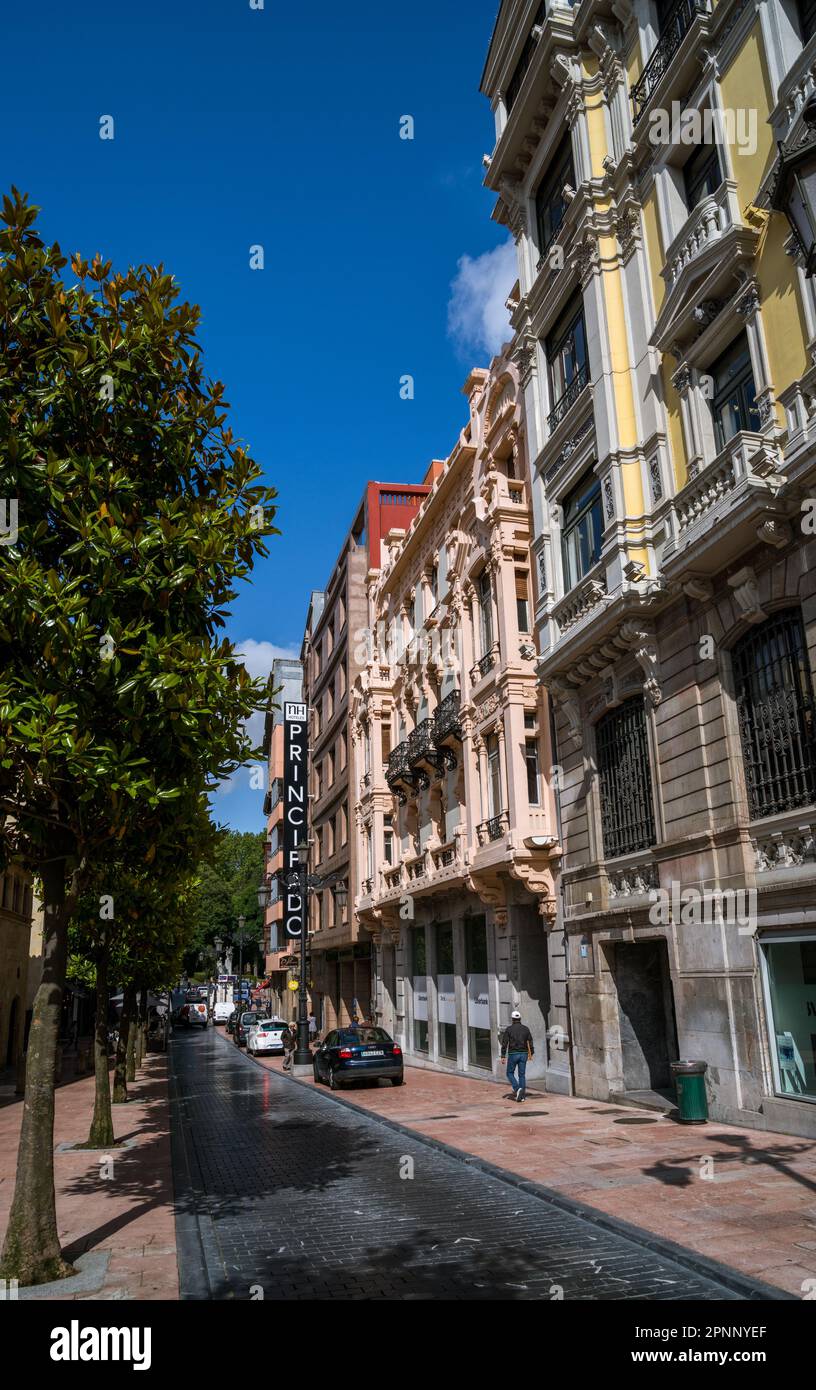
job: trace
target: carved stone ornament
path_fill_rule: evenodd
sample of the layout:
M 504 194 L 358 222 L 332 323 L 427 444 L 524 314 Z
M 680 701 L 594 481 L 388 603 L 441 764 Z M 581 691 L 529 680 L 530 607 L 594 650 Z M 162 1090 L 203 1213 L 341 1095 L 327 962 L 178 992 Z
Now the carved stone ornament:
M 644 679 L 644 691 L 652 706 L 656 707 L 662 700 L 662 692 L 659 679 L 659 666 L 656 641 L 653 630 L 649 627 L 634 620 L 628 620 L 621 625 L 620 634 L 632 651 L 636 661 L 641 669 Z
M 759 601 L 758 581 L 754 569 L 749 566 L 745 566 L 728 578 L 728 585 L 733 590 L 735 600 L 741 617 L 752 623 L 763 622 L 767 616 Z
M 567 721 L 570 732 L 579 742 L 583 742 L 583 723 L 579 699 L 576 690 L 557 678 L 553 678 L 546 682 L 552 698 L 563 713 Z

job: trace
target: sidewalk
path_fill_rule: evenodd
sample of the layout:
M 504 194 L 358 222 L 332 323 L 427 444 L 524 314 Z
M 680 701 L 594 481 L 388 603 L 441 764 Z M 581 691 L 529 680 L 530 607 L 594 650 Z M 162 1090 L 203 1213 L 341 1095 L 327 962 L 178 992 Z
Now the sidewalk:
M 58 1226 L 64 1255 L 73 1260 L 87 1252 L 110 1252 L 103 1285 L 93 1292 L 54 1294 L 50 1297 L 72 1301 L 119 1299 L 157 1300 L 179 1298 L 173 1202 L 166 1054 L 148 1053 L 137 1081 L 128 1087 L 132 1098 L 126 1106 L 112 1107 L 117 1140 L 133 1139 L 133 1147 L 112 1150 L 113 1172 L 109 1178 L 103 1177 L 103 1152 L 54 1152 Z M 83 1075 L 56 1088 L 55 1145 L 86 1141 L 93 1109 L 94 1077 Z M 14 1189 L 17 1145 L 23 1109 L 22 1098 L 13 1096 L 13 1083 L 0 1087 L 0 1240 L 4 1234 Z
M 342 1090 L 342 1099 L 534 1181 L 802 1297 L 804 1280 L 812 1280 L 811 1298 L 816 1287 L 816 1144 L 810 1141 L 716 1123 L 685 1127 L 654 1112 L 531 1090 L 522 1105 L 508 1100 L 509 1086 L 408 1066 L 405 1085 L 396 1089 L 385 1083 Z M 261 1065 L 280 1070 L 281 1060 L 261 1059 Z

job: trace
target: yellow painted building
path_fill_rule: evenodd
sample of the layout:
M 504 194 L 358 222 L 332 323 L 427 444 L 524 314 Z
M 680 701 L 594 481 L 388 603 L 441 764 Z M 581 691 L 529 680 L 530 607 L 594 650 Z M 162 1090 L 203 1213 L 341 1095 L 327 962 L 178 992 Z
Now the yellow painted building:
M 670 1104 L 672 1060 L 693 1055 L 708 1062 L 709 1103 L 716 1118 L 816 1136 L 816 705 L 816 553 L 807 499 L 816 496 L 816 296 L 787 220 L 769 205 L 779 142 L 799 137 L 804 103 L 816 85 L 816 4 L 811 0 L 664 0 L 584 0 L 580 4 L 503 0 L 481 80 L 496 117 L 496 143 L 485 163 L 497 221 L 510 229 L 518 248 L 519 294 L 512 320 L 530 457 L 539 679 L 551 694 L 557 741 L 553 775 L 560 797 L 562 910 L 555 926 L 565 978 L 553 981 L 552 1023 L 570 1034 L 562 1088 L 604 1099 L 619 1095 Z

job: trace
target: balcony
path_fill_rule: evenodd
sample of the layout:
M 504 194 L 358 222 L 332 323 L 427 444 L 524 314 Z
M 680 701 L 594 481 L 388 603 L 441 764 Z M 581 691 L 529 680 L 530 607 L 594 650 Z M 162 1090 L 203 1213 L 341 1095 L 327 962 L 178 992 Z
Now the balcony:
M 680 0 L 668 16 L 657 44 L 641 76 L 630 91 L 633 110 L 633 120 L 635 124 L 639 121 L 650 98 L 670 66 L 682 43 L 698 16 L 707 14 L 709 10 L 708 0 Z
M 548 417 L 548 427 L 551 434 L 563 420 L 589 384 L 589 371 L 588 364 L 584 363 L 579 368 L 569 385 L 555 404 Z
M 680 489 L 673 502 L 674 531 L 665 548 L 662 567 L 667 579 L 676 578 L 685 570 L 697 575 L 717 572 L 762 539 L 778 545 L 784 532 L 784 522 L 773 515 L 776 494 L 786 479 L 780 471 L 781 456 L 775 443 L 759 433 L 744 431 L 735 435 L 720 453 Z
M 447 695 L 440 703 L 435 713 L 435 738 L 437 747 L 441 752 L 446 751 L 445 746 L 447 740 L 452 739 L 462 740 L 462 729 L 460 713 L 460 693 L 457 689 Z M 455 766 L 455 755 L 451 754 L 454 758 Z
M 478 840 L 480 846 L 502 838 L 509 830 L 509 817 L 507 812 L 503 810 L 496 815 L 478 824 L 477 829 Z
M 401 804 L 405 804 L 407 800 L 406 789 L 413 791 L 417 782 L 410 763 L 409 754 L 409 740 L 404 740 L 393 749 L 389 756 L 386 771 L 386 781 L 390 790 L 398 796 Z
M 599 563 L 571 590 L 552 607 L 552 615 L 557 625 L 561 637 L 579 624 L 608 599 L 605 573 L 603 565 Z
M 735 183 L 726 181 L 712 194 L 703 199 L 694 209 L 678 236 L 667 249 L 665 269 L 661 272 L 669 291 L 673 289 L 685 267 L 722 238 L 730 228 L 740 222 Z
M 428 764 L 436 773 L 441 772 L 443 766 L 437 752 L 434 737 L 434 718 L 428 717 L 420 722 L 408 737 L 408 762 L 417 787 L 426 788 L 430 786 L 430 779 L 427 769 Z
M 471 684 L 475 685 L 479 681 L 484 678 L 497 662 L 500 654 L 499 643 L 494 643 L 491 647 L 475 664 L 471 669 L 470 674 Z

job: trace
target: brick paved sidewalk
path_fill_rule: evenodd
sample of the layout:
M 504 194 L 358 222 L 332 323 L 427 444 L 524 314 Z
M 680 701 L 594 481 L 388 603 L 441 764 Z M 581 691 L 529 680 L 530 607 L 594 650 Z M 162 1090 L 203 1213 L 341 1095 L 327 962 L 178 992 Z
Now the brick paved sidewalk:
M 101 1179 L 101 1152 L 56 1152 L 54 1161 L 59 1231 L 64 1253 L 74 1259 L 87 1252 L 111 1252 L 103 1285 L 96 1292 L 54 1295 L 63 1299 L 178 1299 L 178 1293 L 166 1054 L 149 1053 L 137 1080 L 128 1087 L 133 1098 L 126 1106 L 113 1106 L 114 1126 L 118 1141 L 134 1138 L 133 1147 L 113 1151 L 113 1177 Z M 56 1093 L 55 1144 L 86 1141 L 93 1109 L 94 1078 L 83 1076 L 59 1086 Z M 13 1088 L 5 1085 L 0 1093 L 0 1240 L 4 1234 L 13 1193 L 18 1138 L 22 1115 L 22 1099 L 13 1097 Z
M 548 1094 L 536 1088 L 522 1105 L 508 1100 L 509 1086 L 408 1066 L 405 1086 L 356 1086 L 341 1093 L 347 1101 L 514 1172 L 801 1297 L 805 1280 L 816 1280 L 816 1145 L 811 1141 L 716 1123 L 685 1127 L 652 1111 Z M 261 1059 L 261 1065 L 281 1069 L 280 1059 Z

